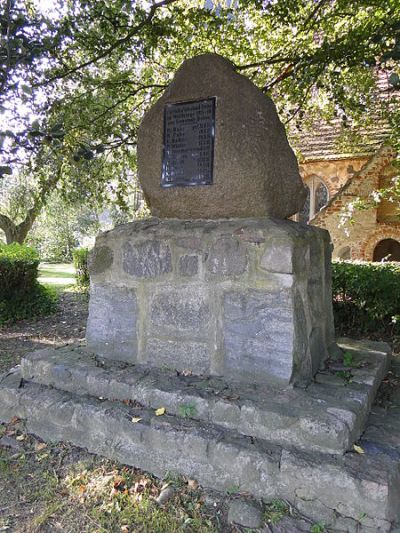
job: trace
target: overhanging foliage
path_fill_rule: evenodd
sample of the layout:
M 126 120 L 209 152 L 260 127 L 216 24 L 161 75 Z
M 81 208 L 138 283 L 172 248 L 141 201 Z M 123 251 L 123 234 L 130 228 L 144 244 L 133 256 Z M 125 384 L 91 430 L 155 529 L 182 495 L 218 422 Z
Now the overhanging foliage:
M 277 104 L 281 119 L 288 124 L 303 127 L 315 117 L 339 117 L 346 126 L 352 118 L 356 126 L 380 119 L 390 121 L 392 144 L 397 145 L 400 126 L 399 112 L 391 104 L 391 91 L 383 98 L 377 98 L 375 68 L 389 69 L 391 88 L 399 87 L 400 31 L 400 8 L 397 0 L 277 0 L 246 0 L 214 3 L 201 0 L 162 0 L 151 2 L 143 0 L 72 0 L 67 3 L 55 0 L 53 12 L 44 15 L 29 0 L 7 0 L 5 13 L 0 17 L 2 36 L 0 55 L 1 110 L 5 119 L 2 134 L 0 173 L 25 173 L 32 181 L 32 190 L 26 218 L 5 220 L 9 214 L 3 205 L 0 227 L 7 227 L 11 240 L 24 240 L 24 229 L 29 227 L 46 201 L 49 192 L 56 187 L 67 200 L 95 204 L 111 201 L 125 208 L 135 180 L 137 128 L 143 113 L 168 85 L 174 72 L 185 58 L 204 52 L 217 52 L 229 58 L 266 93 L 271 95 Z

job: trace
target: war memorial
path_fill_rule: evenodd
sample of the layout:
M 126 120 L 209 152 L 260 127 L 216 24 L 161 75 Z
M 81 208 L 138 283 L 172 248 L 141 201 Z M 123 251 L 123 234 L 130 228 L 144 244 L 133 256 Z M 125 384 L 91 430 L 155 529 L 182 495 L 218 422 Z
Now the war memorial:
M 24 358 L 19 366 L 0 380 L 0 420 L 5 422 L 15 415 L 25 420 L 27 430 L 49 441 L 66 441 L 163 477 L 171 471 L 197 479 L 201 485 L 224 492 L 234 485 L 257 500 L 285 499 L 306 515 L 337 531 L 390 531 L 393 523 L 400 520 L 400 459 L 379 439 L 386 429 L 369 415 L 378 388 L 389 367 L 390 349 L 386 344 L 335 338 L 331 298 L 331 243 L 327 231 L 287 220 L 303 207 L 306 196 L 294 155 L 272 101 L 222 57 L 209 53 L 184 62 L 169 87 L 144 117 L 138 134 L 138 174 L 152 217 L 124 225 L 98 236 L 90 261 L 91 281 L 87 344 L 35 351 Z M 355 361 L 349 382 L 329 368 L 342 361 L 345 352 Z M 365 453 L 355 453 L 353 446 L 360 438 L 370 445 Z M 159 407 L 166 408 L 163 417 L 154 413 Z

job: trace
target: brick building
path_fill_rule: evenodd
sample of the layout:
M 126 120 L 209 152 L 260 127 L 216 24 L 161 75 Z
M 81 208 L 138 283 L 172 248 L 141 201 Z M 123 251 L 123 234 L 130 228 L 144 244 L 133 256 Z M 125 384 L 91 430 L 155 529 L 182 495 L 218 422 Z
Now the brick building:
M 312 132 L 303 134 L 295 145 L 300 156 L 300 170 L 304 181 L 310 191 L 308 200 L 302 212 L 295 218 L 329 230 L 334 245 L 333 258 L 373 261 L 380 261 L 385 258 L 390 260 L 400 261 L 400 215 L 398 203 L 383 200 L 375 206 L 364 209 L 353 209 L 352 204 L 360 199 L 373 204 L 371 194 L 378 189 L 387 187 L 398 174 L 393 165 L 395 155 L 392 149 L 385 144 L 387 130 L 382 127 L 362 132 L 356 150 L 339 150 L 340 128 L 334 125 L 321 124 Z

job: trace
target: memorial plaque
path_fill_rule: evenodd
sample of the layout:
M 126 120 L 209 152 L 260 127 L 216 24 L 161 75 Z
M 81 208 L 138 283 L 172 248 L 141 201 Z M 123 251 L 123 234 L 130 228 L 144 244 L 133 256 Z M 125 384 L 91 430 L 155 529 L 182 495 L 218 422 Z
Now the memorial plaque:
M 164 145 L 161 183 L 162 187 L 209 185 L 213 183 L 213 167 L 215 124 L 215 98 L 210 98 L 201 101 L 166 104 L 164 114 Z

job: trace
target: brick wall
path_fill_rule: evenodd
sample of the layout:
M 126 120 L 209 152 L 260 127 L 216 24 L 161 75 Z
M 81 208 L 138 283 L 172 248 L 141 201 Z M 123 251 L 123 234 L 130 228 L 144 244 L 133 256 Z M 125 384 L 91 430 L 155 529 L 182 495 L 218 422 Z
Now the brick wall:
M 317 176 L 324 181 L 330 191 L 330 199 L 326 207 L 316 214 L 310 224 L 329 230 L 334 247 L 333 258 L 339 258 L 346 249 L 349 259 L 372 260 L 374 248 L 379 241 L 385 238 L 390 238 L 400 241 L 400 224 L 394 215 L 394 204 L 381 203 L 378 208 L 360 209 L 349 210 L 349 205 L 358 199 L 368 199 L 372 191 L 388 183 L 395 174 L 392 164 L 394 152 L 388 147 L 382 147 L 379 151 L 368 159 L 362 158 L 350 160 L 302 163 L 301 167 L 302 175 L 305 182 L 313 176 Z
M 309 161 L 309 162 L 300 164 L 300 172 L 305 183 L 309 182 L 314 178 L 318 178 L 322 180 L 327 187 L 329 192 L 329 196 L 332 197 L 348 180 L 352 176 L 359 171 L 368 160 L 367 156 L 352 159 L 330 160 Z

